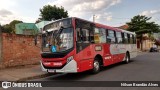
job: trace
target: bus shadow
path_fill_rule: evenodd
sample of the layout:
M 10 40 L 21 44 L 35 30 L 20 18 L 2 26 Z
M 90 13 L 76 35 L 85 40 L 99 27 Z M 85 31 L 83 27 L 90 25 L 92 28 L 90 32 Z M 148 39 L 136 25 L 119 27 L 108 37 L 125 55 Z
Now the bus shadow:
M 120 63 L 116 63 L 102 68 L 101 71 L 101 72 L 111 69 L 115 68 L 122 65 L 128 65 L 124 62 L 118 62 Z M 134 60 L 130 60 L 130 62 L 128 64 L 132 63 L 136 60 L 132 59 Z
M 94 75 L 93 73 L 92 75 L 90 71 L 84 71 L 86 72 L 74 73 L 70 73 L 62 74 L 54 75 L 49 78 L 49 80 L 58 81 L 66 81 L 64 80 L 69 81 L 80 81 L 84 79 L 93 75 Z M 128 65 L 123 62 L 121 62 L 119 63 L 113 64 L 102 68 L 101 70 L 98 74 L 100 74 L 101 72 L 105 72 L 106 71 L 114 68 L 122 65 Z M 132 63 L 136 60 L 131 60 L 130 63 Z M 96 75 L 97 75 L 96 73 L 95 76 Z

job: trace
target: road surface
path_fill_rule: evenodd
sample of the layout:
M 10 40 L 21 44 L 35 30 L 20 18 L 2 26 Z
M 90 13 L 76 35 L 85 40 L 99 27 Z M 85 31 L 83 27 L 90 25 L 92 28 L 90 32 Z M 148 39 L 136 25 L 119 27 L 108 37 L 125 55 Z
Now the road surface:
M 31 81 L 160 81 L 160 53 L 146 53 L 140 55 L 135 58 L 133 58 L 129 64 L 120 63 L 105 67 L 100 73 L 93 75 L 88 72 L 79 73 L 75 74 L 59 74 L 51 76 L 44 78 L 36 79 Z M 44 90 L 42 89 L 48 90 L 52 89 L 53 90 L 76 90 L 74 89 L 79 90 L 107 90 L 105 89 L 114 90 L 135 90 L 160 90 L 160 86 L 159 88 L 155 87 L 49 87 L 45 88 L 25 88 L 22 90 Z M 9 88 L 13 90 L 16 90 L 20 88 L 18 88 Z

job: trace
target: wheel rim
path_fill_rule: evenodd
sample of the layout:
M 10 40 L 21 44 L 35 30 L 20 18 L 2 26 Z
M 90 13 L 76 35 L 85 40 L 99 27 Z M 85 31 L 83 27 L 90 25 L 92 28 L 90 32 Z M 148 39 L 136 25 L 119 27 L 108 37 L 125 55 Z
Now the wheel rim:
M 129 61 L 128 54 L 126 57 L 126 62 L 128 62 Z
M 94 67 L 95 71 L 98 71 L 99 69 L 99 62 L 97 61 L 94 62 Z

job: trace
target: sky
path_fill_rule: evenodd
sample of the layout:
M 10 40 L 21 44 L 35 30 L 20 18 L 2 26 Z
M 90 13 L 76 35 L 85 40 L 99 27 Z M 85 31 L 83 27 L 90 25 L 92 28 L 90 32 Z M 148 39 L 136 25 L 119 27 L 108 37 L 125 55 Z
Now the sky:
M 40 17 L 40 8 L 41 8 L 45 5 L 52 5 L 61 6 L 65 7 L 63 8 L 68 11 L 69 17 L 77 17 L 85 19 L 91 21 L 93 21 L 93 15 L 95 15 L 95 22 L 96 22 L 107 25 L 117 27 L 123 25 L 127 22 L 129 22 L 132 17 L 136 15 L 145 15 L 149 17 L 152 17 L 151 21 L 153 21 L 160 25 L 160 0 L 0 0 L 0 24 L 4 25 L 9 23 L 13 20 L 20 20 L 24 22 L 33 23 Z

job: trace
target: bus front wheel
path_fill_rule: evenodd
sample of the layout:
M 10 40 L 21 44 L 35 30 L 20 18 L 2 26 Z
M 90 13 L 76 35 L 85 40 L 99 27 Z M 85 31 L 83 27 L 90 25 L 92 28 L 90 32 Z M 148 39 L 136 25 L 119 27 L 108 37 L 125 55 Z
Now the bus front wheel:
M 95 58 L 94 63 L 93 61 L 93 66 L 92 73 L 95 74 L 99 72 L 100 70 L 100 63 L 98 58 Z

